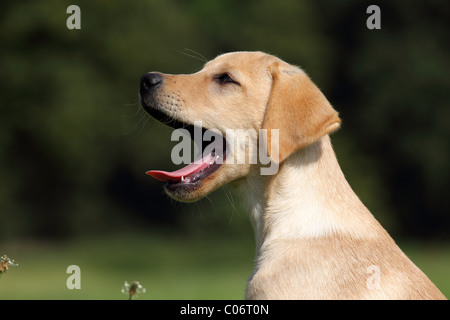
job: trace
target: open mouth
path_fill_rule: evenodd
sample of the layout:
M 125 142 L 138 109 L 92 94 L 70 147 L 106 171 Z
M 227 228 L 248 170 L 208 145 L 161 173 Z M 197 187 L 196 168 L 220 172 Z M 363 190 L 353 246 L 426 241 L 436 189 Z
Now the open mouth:
M 223 147 L 222 148 L 206 148 L 214 143 L 218 145 L 218 141 L 208 142 L 208 145 L 202 140 L 201 147 L 201 157 L 199 157 L 193 162 L 182 168 L 172 172 L 159 170 L 151 170 L 145 173 L 161 181 L 165 182 L 168 187 L 173 188 L 175 187 L 194 188 L 204 179 L 209 176 L 219 168 L 224 163 L 226 156 L 226 139 L 221 135 L 216 134 L 213 139 L 222 139 L 219 144 Z M 182 128 L 187 130 L 190 134 L 190 138 L 194 137 L 194 131 L 199 129 L 194 126 L 169 117 L 165 114 L 157 110 L 152 109 L 151 111 L 147 110 L 154 118 L 176 129 Z M 207 129 L 203 127 L 201 128 L 202 138 Z M 207 151 L 209 149 L 213 150 Z

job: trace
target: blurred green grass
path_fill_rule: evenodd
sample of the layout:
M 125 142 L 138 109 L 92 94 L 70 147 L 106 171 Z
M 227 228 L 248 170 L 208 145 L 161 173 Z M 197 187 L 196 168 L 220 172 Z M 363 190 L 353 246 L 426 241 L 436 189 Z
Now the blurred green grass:
M 9 269 L 0 280 L 0 299 L 125 299 L 129 297 L 120 292 L 125 281 L 139 281 L 146 289 L 146 293 L 140 295 L 137 299 L 240 299 L 244 297 L 246 282 L 253 265 L 253 242 L 251 238 L 235 240 L 222 238 L 216 239 L 207 239 L 198 236 L 190 237 L 159 235 L 138 235 L 134 234 L 112 237 L 80 240 L 67 243 L 14 242 L 0 248 L 19 264 Z M 67 267 L 74 264 L 81 268 L 81 290 L 69 290 L 66 286 L 66 281 L 70 274 L 66 274 Z
M 124 300 L 129 297 L 120 292 L 125 281 L 138 281 L 146 288 L 146 292 L 140 295 L 137 299 L 243 299 L 247 280 L 253 268 L 254 243 L 251 236 L 232 236 L 218 235 L 214 237 L 201 235 L 187 236 L 160 234 L 127 234 L 113 237 L 100 237 L 67 242 L 52 243 L 38 242 L 12 242 L 1 246 L 1 251 L 14 259 L 18 266 L 10 268 L 0 280 L 0 299 L 109 299 Z M 422 269 L 448 298 L 450 295 L 450 245 L 408 243 L 400 244 L 405 253 Z M 68 290 L 65 282 L 70 275 L 66 273 L 67 266 L 77 264 L 81 269 L 81 290 Z

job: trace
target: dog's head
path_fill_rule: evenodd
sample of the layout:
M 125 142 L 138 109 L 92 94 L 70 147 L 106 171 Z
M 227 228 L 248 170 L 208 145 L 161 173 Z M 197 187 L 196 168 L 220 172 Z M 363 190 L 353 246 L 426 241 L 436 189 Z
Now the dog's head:
M 171 75 L 153 72 L 144 74 L 141 79 L 140 96 L 142 107 L 156 119 L 177 129 L 184 129 L 192 138 L 199 135 L 213 141 L 202 151 L 202 157 L 185 167 L 174 172 L 152 171 L 147 172 L 156 178 L 165 182 L 165 189 L 168 194 L 179 201 L 195 201 L 227 183 L 244 177 L 257 171 L 251 169 L 263 166 L 262 160 L 266 150 L 272 162 L 279 164 L 295 152 L 317 140 L 321 137 L 339 128 L 340 122 L 338 115 L 321 92 L 300 68 L 290 65 L 275 57 L 261 52 L 236 52 L 221 55 L 206 64 L 203 69 L 196 73 L 187 75 Z

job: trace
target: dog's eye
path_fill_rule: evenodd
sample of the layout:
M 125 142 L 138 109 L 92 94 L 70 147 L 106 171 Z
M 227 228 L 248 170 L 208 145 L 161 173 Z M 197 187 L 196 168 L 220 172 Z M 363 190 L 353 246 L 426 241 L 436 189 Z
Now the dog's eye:
M 239 84 L 239 83 L 235 81 L 231 78 L 229 74 L 225 73 L 223 74 L 221 74 L 215 77 L 215 79 L 218 83 L 223 84 L 232 83 L 240 85 Z

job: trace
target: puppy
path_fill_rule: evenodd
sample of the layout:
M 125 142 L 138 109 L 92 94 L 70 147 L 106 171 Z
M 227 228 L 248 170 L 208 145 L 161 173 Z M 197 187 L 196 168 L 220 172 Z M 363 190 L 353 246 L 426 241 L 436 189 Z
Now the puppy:
M 216 147 L 203 153 L 202 157 L 182 169 L 172 172 L 153 170 L 147 173 L 165 183 L 165 191 L 176 200 L 188 202 L 195 201 L 227 183 L 231 182 L 239 188 L 253 220 L 257 243 L 255 268 L 249 280 L 246 295 L 247 299 L 446 299 L 421 270 L 410 261 L 357 197 L 346 180 L 333 151 L 329 135 L 340 127 L 340 117 L 321 92 L 301 69 L 263 52 L 236 52 L 222 55 L 209 62 L 197 73 L 186 75 L 171 75 L 153 72 L 144 74 L 141 79 L 140 95 L 142 107 L 155 118 L 175 128 L 182 128 L 193 134 L 197 130 L 204 133 L 213 128 L 219 136 L 215 137 Z M 268 154 L 271 170 L 257 157 L 257 161 L 249 161 L 256 149 L 259 154 Z M 246 161 L 236 161 L 238 152 L 244 153 Z

